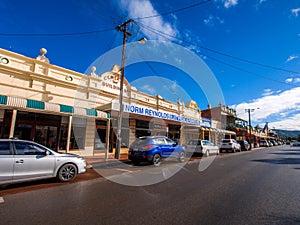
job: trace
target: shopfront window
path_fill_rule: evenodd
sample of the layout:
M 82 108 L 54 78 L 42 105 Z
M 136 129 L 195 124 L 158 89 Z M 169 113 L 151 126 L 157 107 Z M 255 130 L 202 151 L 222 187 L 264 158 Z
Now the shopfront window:
M 151 134 L 150 125 L 149 121 L 136 120 L 136 138 L 143 136 L 150 136 Z
M 177 142 L 179 142 L 180 136 L 180 130 L 181 126 L 179 125 L 173 125 L 171 124 L 167 127 L 169 127 L 168 137 Z
M 32 129 L 32 125 L 28 124 L 24 124 L 20 123 L 22 124 L 17 124 L 15 128 L 14 137 L 25 140 L 32 140 L 31 135 Z
M 56 149 L 57 137 L 57 135 L 58 127 L 51 126 L 47 126 L 37 125 L 36 128 L 35 136 L 34 140 L 38 143 L 39 143 L 51 149 Z
M 17 111 L 17 115 L 14 133 L 14 137 L 25 140 L 32 140 L 50 148 L 56 151 L 57 147 L 58 132 L 61 118 L 61 117 L 57 115 L 53 115 L 38 113 L 29 112 L 21 111 Z M 4 138 L 8 138 L 9 136 L 11 126 L 12 114 L 12 110 L 5 110 L 4 119 L 1 137 Z
M 72 128 L 70 144 L 70 150 L 73 149 L 79 149 L 83 150 L 85 145 L 86 126 L 87 124 L 86 118 L 84 118 L 74 117 L 72 123 Z

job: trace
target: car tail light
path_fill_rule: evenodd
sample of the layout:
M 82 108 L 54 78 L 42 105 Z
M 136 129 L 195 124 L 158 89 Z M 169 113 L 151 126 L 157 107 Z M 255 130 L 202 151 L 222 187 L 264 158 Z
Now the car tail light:
M 153 148 L 154 145 L 152 144 L 148 144 L 150 145 L 146 145 L 141 148 L 144 150 L 148 150 L 152 148 Z

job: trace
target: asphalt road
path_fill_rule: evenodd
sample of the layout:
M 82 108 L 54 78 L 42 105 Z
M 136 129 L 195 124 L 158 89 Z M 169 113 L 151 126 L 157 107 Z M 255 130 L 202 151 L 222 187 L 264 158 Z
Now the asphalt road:
M 151 166 L 136 166 L 127 165 L 121 168 L 116 167 L 106 168 L 108 180 L 101 178 L 21 193 L 6 195 L 0 201 L 0 224 L 60 224 L 173 224 L 223 224 L 281 224 L 300 224 L 300 148 L 294 148 L 287 146 L 280 146 L 265 149 L 217 156 L 206 170 L 199 171 L 199 161 L 195 160 L 184 164 L 172 162 L 165 162 L 158 168 Z M 144 176 L 150 176 L 152 184 L 142 186 L 147 180 Z M 205 164 L 205 160 L 201 160 L 200 165 Z M 118 184 L 129 182 L 128 185 Z

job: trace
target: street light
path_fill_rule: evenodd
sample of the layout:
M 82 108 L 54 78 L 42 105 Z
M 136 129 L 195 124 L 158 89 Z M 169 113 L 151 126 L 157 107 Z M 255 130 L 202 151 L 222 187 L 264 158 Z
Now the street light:
M 248 112 L 249 126 L 249 140 L 250 144 L 249 142 L 250 146 L 250 150 L 252 148 L 251 137 L 251 129 L 252 131 L 251 126 L 251 112 L 253 112 L 256 110 L 252 108 L 253 109 L 248 108 L 250 109 L 245 109 L 246 112 Z M 255 109 L 259 109 L 261 108 L 257 108 Z
M 121 69 L 120 80 L 120 86 L 119 105 L 118 119 L 117 130 L 117 137 L 115 154 L 115 158 L 118 159 L 120 158 L 121 140 L 122 123 L 123 115 L 123 91 L 124 79 L 125 59 L 126 48 L 127 36 L 131 36 L 132 34 L 127 31 L 127 25 L 132 22 L 133 22 L 133 19 L 129 19 L 122 24 L 116 27 L 116 30 L 122 32 L 123 34 L 123 38 L 122 57 Z M 146 42 L 146 38 L 143 38 L 138 41 L 138 43 L 142 44 Z

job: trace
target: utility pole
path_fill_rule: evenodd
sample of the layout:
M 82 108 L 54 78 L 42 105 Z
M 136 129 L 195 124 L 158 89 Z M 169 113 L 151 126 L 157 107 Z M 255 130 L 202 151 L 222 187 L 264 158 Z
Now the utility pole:
M 123 38 L 122 57 L 121 69 L 120 82 L 120 86 L 119 105 L 118 119 L 117 130 L 117 137 L 115 154 L 115 158 L 118 159 L 120 158 L 120 154 L 121 144 L 122 143 L 121 138 L 122 127 L 123 111 L 123 93 L 124 75 L 125 59 L 127 36 L 131 36 L 132 34 L 128 32 L 127 31 L 127 25 L 134 21 L 131 19 L 129 19 L 122 24 L 117 26 L 115 29 L 123 33 Z
M 248 114 L 249 128 L 249 135 L 250 149 L 252 148 L 252 139 L 251 134 L 252 130 L 251 123 L 251 112 L 254 112 L 255 109 L 252 109 L 248 108 L 250 109 L 245 109 L 245 110 Z M 258 107 L 257 109 L 259 109 Z

